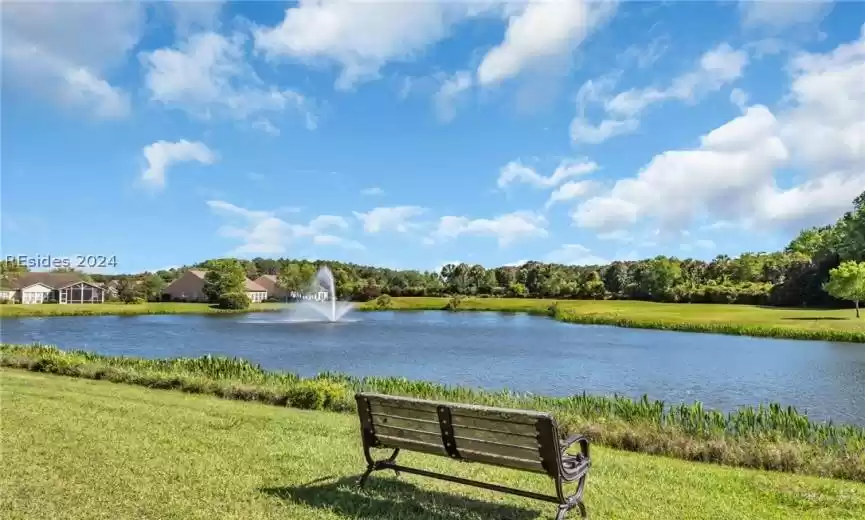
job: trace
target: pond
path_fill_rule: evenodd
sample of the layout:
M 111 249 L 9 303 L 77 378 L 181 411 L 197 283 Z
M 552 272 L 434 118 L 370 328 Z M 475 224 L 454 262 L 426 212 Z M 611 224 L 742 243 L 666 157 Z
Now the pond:
M 173 315 L 25 318 L 1 320 L 3 343 L 40 342 L 110 354 L 158 358 L 212 354 L 244 357 L 268 369 L 290 371 L 307 376 L 329 370 L 357 375 L 398 376 L 494 390 L 503 389 L 557 396 L 577 393 L 626 395 L 637 399 L 644 394 L 671 403 L 702 401 L 706 407 L 729 411 L 741 406 L 772 402 L 793 406 L 813 419 L 865 425 L 865 345 L 841 343 L 769 339 L 568 324 L 541 317 L 520 314 L 427 312 L 352 312 L 345 323 L 289 323 L 280 314 L 258 313 L 243 315 Z

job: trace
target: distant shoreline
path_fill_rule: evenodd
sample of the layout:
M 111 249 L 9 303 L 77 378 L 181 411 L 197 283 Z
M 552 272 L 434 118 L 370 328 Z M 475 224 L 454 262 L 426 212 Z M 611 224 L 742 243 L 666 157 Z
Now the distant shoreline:
M 605 325 L 621 327 L 789 339 L 865 343 L 865 319 L 856 320 L 851 310 L 820 310 L 792 308 L 776 308 L 723 304 L 679 304 L 630 301 L 558 300 L 511 298 L 463 298 L 455 310 L 462 311 L 518 312 L 550 316 L 560 321 L 571 323 Z M 138 304 L 96 304 L 74 305 L 45 304 L 39 305 L 0 305 L 0 318 L 73 316 L 173 314 L 237 314 L 255 312 L 277 312 L 285 309 L 287 304 L 277 303 L 255 304 L 244 310 L 222 310 L 205 303 L 160 303 Z M 444 297 L 393 297 L 386 308 L 380 308 L 375 300 L 358 304 L 357 311 L 417 311 L 446 309 L 452 299 Z

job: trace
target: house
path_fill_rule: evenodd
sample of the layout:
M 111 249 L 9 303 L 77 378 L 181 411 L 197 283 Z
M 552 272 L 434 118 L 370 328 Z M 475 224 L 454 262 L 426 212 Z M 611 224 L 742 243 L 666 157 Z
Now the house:
M 265 274 L 255 279 L 254 282 L 265 289 L 270 297 L 282 299 L 288 296 L 288 292 L 279 285 L 277 276 L 268 274 Z
M 181 301 L 208 301 L 207 297 L 204 293 L 204 286 L 206 271 L 197 269 L 190 269 L 163 289 L 163 299 Z M 244 283 L 245 287 L 245 291 L 251 302 L 256 303 L 264 301 L 267 297 L 267 289 L 247 278 Z
M 36 304 L 51 301 L 62 304 L 71 303 L 103 303 L 105 295 L 103 288 L 98 284 L 84 280 L 84 276 L 79 273 L 69 272 L 56 273 L 50 272 L 28 272 L 20 275 L 10 280 L 4 281 L 0 290 L 0 299 L 8 299 L 18 303 L 29 304 Z
M 277 275 L 263 275 L 255 279 L 255 283 L 266 289 L 270 297 L 282 299 L 286 297 L 297 300 L 309 300 L 324 301 L 328 300 L 328 292 L 323 290 L 319 290 L 313 293 L 304 293 L 296 291 L 288 291 L 279 285 Z

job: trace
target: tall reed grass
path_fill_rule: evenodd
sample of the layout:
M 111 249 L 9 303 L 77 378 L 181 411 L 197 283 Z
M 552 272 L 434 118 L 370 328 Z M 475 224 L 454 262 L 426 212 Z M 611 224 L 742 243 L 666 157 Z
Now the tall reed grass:
M 355 377 L 339 373 L 326 372 L 307 379 L 291 373 L 267 371 L 243 359 L 206 356 L 195 358 L 157 359 L 105 356 L 80 350 L 66 351 L 47 345 L 18 345 L 0 344 L 0 366 L 78 377 L 215 395 L 225 398 L 254 401 L 299 408 L 349 412 L 355 411 L 354 392 L 365 391 L 504 407 L 548 411 L 555 415 L 564 433 L 582 432 L 594 442 L 617 448 L 690 460 L 833 477 L 865 482 L 865 427 L 814 422 L 790 407 L 773 404 L 742 408 L 726 414 L 704 408 L 701 403 L 671 405 L 644 397 L 635 400 L 622 396 L 595 396 L 582 394 L 565 397 L 550 397 L 507 391 L 494 392 L 391 377 Z

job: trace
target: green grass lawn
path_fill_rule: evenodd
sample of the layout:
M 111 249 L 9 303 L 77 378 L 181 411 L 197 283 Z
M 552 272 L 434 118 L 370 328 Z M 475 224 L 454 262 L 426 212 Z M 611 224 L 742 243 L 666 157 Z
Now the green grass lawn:
M 857 319 L 853 310 L 824 310 L 719 304 L 680 304 L 634 301 L 557 300 L 501 298 L 464 298 L 457 310 L 474 311 L 505 311 L 547 313 L 551 304 L 557 302 L 557 319 L 576 323 L 591 323 L 646 328 L 790 338 L 795 339 L 822 339 L 865 343 L 865 319 Z M 392 309 L 399 310 L 442 309 L 448 304 L 449 298 L 392 298 Z M 373 309 L 374 301 L 363 305 L 362 309 Z
M 201 314 L 243 312 L 247 311 L 234 311 L 218 309 L 207 303 L 157 302 L 149 302 L 140 304 L 111 303 L 95 304 L 12 304 L 0 305 L 0 317 L 26 317 L 31 316 L 44 317 L 55 316 L 120 315 L 165 314 Z M 286 305 L 278 303 L 263 303 L 252 305 L 248 311 L 275 311 L 284 309 Z
M 156 519 L 279 519 L 330 520 L 371 518 L 424 520 L 501 519 L 521 520 L 553 518 L 554 505 L 408 475 L 375 474 L 364 492 L 352 486 L 364 467 L 356 416 L 299 410 L 110 383 L 0 369 L 2 408 L 2 462 L 0 516 L 5 519 L 65 518 Z M 596 447 L 585 499 L 591 519 L 844 519 L 865 518 L 865 484 L 693 463 Z M 403 463 L 548 493 L 552 484 L 545 476 L 459 463 L 444 458 L 406 453 L 399 458 Z

